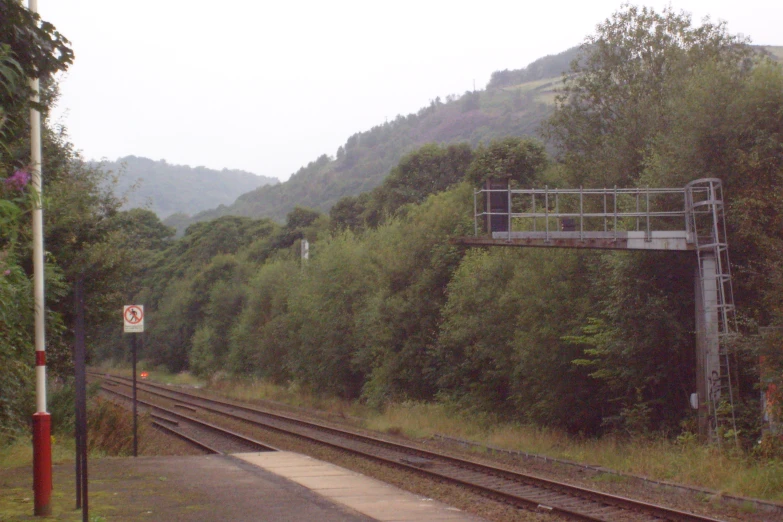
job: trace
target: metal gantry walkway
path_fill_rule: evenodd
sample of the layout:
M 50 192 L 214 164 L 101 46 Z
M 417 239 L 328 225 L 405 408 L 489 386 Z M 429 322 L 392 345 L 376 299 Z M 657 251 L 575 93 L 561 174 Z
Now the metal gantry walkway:
M 736 431 L 728 342 L 736 332 L 736 324 L 725 222 L 722 184 L 718 178 L 697 179 L 682 188 L 641 188 L 579 189 L 546 188 L 540 189 L 511 189 L 508 180 L 490 180 L 483 189 L 474 192 L 474 237 L 460 238 L 457 242 L 471 246 L 504 246 L 633 250 L 692 251 L 697 256 L 696 287 L 697 387 L 700 432 L 714 439 L 721 428 Z

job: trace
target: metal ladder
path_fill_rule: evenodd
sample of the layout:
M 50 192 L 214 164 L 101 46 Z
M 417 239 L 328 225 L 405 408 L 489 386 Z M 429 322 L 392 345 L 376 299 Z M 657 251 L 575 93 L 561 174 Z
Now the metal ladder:
M 698 267 L 698 274 L 702 291 L 702 303 L 716 303 L 716 309 L 707 308 L 707 316 L 714 316 L 717 321 L 716 325 L 718 357 L 717 376 L 711 375 L 707 400 L 712 427 L 711 433 L 719 443 L 718 431 L 722 426 L 725 430 L 730 421 L 736 443 L 737 439 L 736 421 L 729 349 L 730 340 L 737 334 L 736 317 L 733 295 L 725 221 L 722 182 L 714 177 L 695 181 L 686 186 L 686 229 L 697 253 Z M 714 290 L 718 299 L 709 299 L 707 293 Z

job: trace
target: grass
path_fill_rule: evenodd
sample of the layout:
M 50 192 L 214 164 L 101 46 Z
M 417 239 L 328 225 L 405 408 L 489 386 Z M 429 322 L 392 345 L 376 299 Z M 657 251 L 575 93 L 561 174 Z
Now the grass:
M 148 379 L 160 383 L 194 387 L 198 388 L 202 387 L 207 383 L 203 379 L 199 379 L 188 372 L 174 373 L 169 372 L 162 368 L 155 367 L 144 361 L 137 362 L 137 371 L 139 374 L 144 371 L 148 372 Z M 131 367 L 127 364 L 104 363 L 99 366 L 93 367 L 94 370 L 108 372 L 127 377 L 132 377 Z
M 30 438 L 21 438 L 6 446 L 0 446 L 0 467 L 5 469 L 21 467 L 28 465 L 32 462 L 32 444 Z M 72 461 L 75 453 L 75 447 L 73 438 L 52 436 L 52 462 L 56 465 Z
M 33 514 L 32 467 L 33 455 L 31 437 L 25 436 L 5 444 L 0 444 L 0 522 L 39 520 Z M 95 398 L 89 404 L 89 459 L 92 463 L 106 456 L 129 456 L 132 452 L 132 416 L 128 411 L 108 401 Z M 52 438 L 53 481 L 55 485 L 51 499 L 52 516 L 46 520 L 82 521 L 81 511 L 74 509 L 75 499 L 74 462 L 75 444 L 71 433 L 61 434 L 57 433 Z M 123 485 L 124 473 L 113 472 L 103 479 L 91 473 L 90 510 L 90 521 L 97 522 L 112 519 L 119 503 L 127 507 L 132 500 L 135 488 L 140 484 L 149 489 L 151 494 L 158 494 L 159 478 L 146 478 L 128 486 Z M 141 414 L 139 418 L 139 455 L 167 455 L 187 446 L 184 442 L 169 438 L 150 428 L 148 414 Z
M 699 444 L 694 441 L 681 444 L 663 437 L 647 437 L 627 438 L 608 436 L 599 439 L 576 438 L 557 430 L 495 421 L 490 417 L 467 413 L 453 405 L 410 402 L 390 404 L 381 412 L 358 403 L 324 396 L 296 386 L 281 386 L 258 380 L 241 380 L 220 373 L 208 381 L 202 381 L 187 374 L 170 375 L 157 371 L 152 374 L 154 380 L 200 386 L 226 397 L 249 402 L 264 400 L 279 402 L 295 407 L 313 409 L 353 420 L 367 429 L 414 438 L 427 438 L 437 434 L 460 438 L 480 444 L 521 451 L 584 463 L 651 478 L 707 488 L 722 493 L 783 502 L 783 462 L 776 460 L 761 460 Z
M 399 431 L 413 437 L 424 437 L 441 434 L 473 441 L 479 444 L 527 452 L 594 465 L 622 472 L 645 476 L 651 478 L 707 488 L 723 493 L 783 502 L 783 462 L 775 460 L 760 461 L 743 455 L 728 454 L 715 447 L 696 443 L 680 444 L 662 437 L 655 438 L 643 437 L 627 439 L 609 436 L 598 439 L 585 439 L 575 438 L 557 430 L 506 423 L 490 423 L 485 419 L 468 418 L 448 405 L 406 403 L 390 405 L 385 411 L 366 417 L 365 426 L 380 431 Z

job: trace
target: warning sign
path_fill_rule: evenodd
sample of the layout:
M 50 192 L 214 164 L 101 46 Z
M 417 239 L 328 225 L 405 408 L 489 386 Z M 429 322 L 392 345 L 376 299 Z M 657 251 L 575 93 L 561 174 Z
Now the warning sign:
M 125 305 L 123 310 L 124 330 L 125 333 L 139 333 L 144 331 L 144 314 L 143 305 Z

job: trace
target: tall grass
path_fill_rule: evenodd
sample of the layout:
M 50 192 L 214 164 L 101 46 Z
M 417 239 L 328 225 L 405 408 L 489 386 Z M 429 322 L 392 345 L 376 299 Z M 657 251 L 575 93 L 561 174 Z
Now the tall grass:
M 656 479 L 698 486 L 729 494 L 783 501 L 783 462 L 776 459 L 759 459 L 748 455 L 690 441 L 681 443 L 662 437 L 639 437 L 623 438 L 609 435 L 601 438 L 576 438 L 557 430 L 510 423 L 492 422 L 490 417 L 468 416 L 453 406 L 440 404 L 402 403 L 389 405 L 383 412 L 373 413 L 365 418 L 366 427 L 380 431 L 404 433 L 413 437 L 427 437 L 438 434 L 461 438 L 480 444 L 527 452 L 594 465 Z
M 128 410 L 110 401 L 97 397 L 92 401 L 88 414 L 88 449 L 92 453 L 115 456 L 132 454 L 133 445 L 133 419 Z M 138 422 L 138 438 L 143 441 L 147 422 Z

